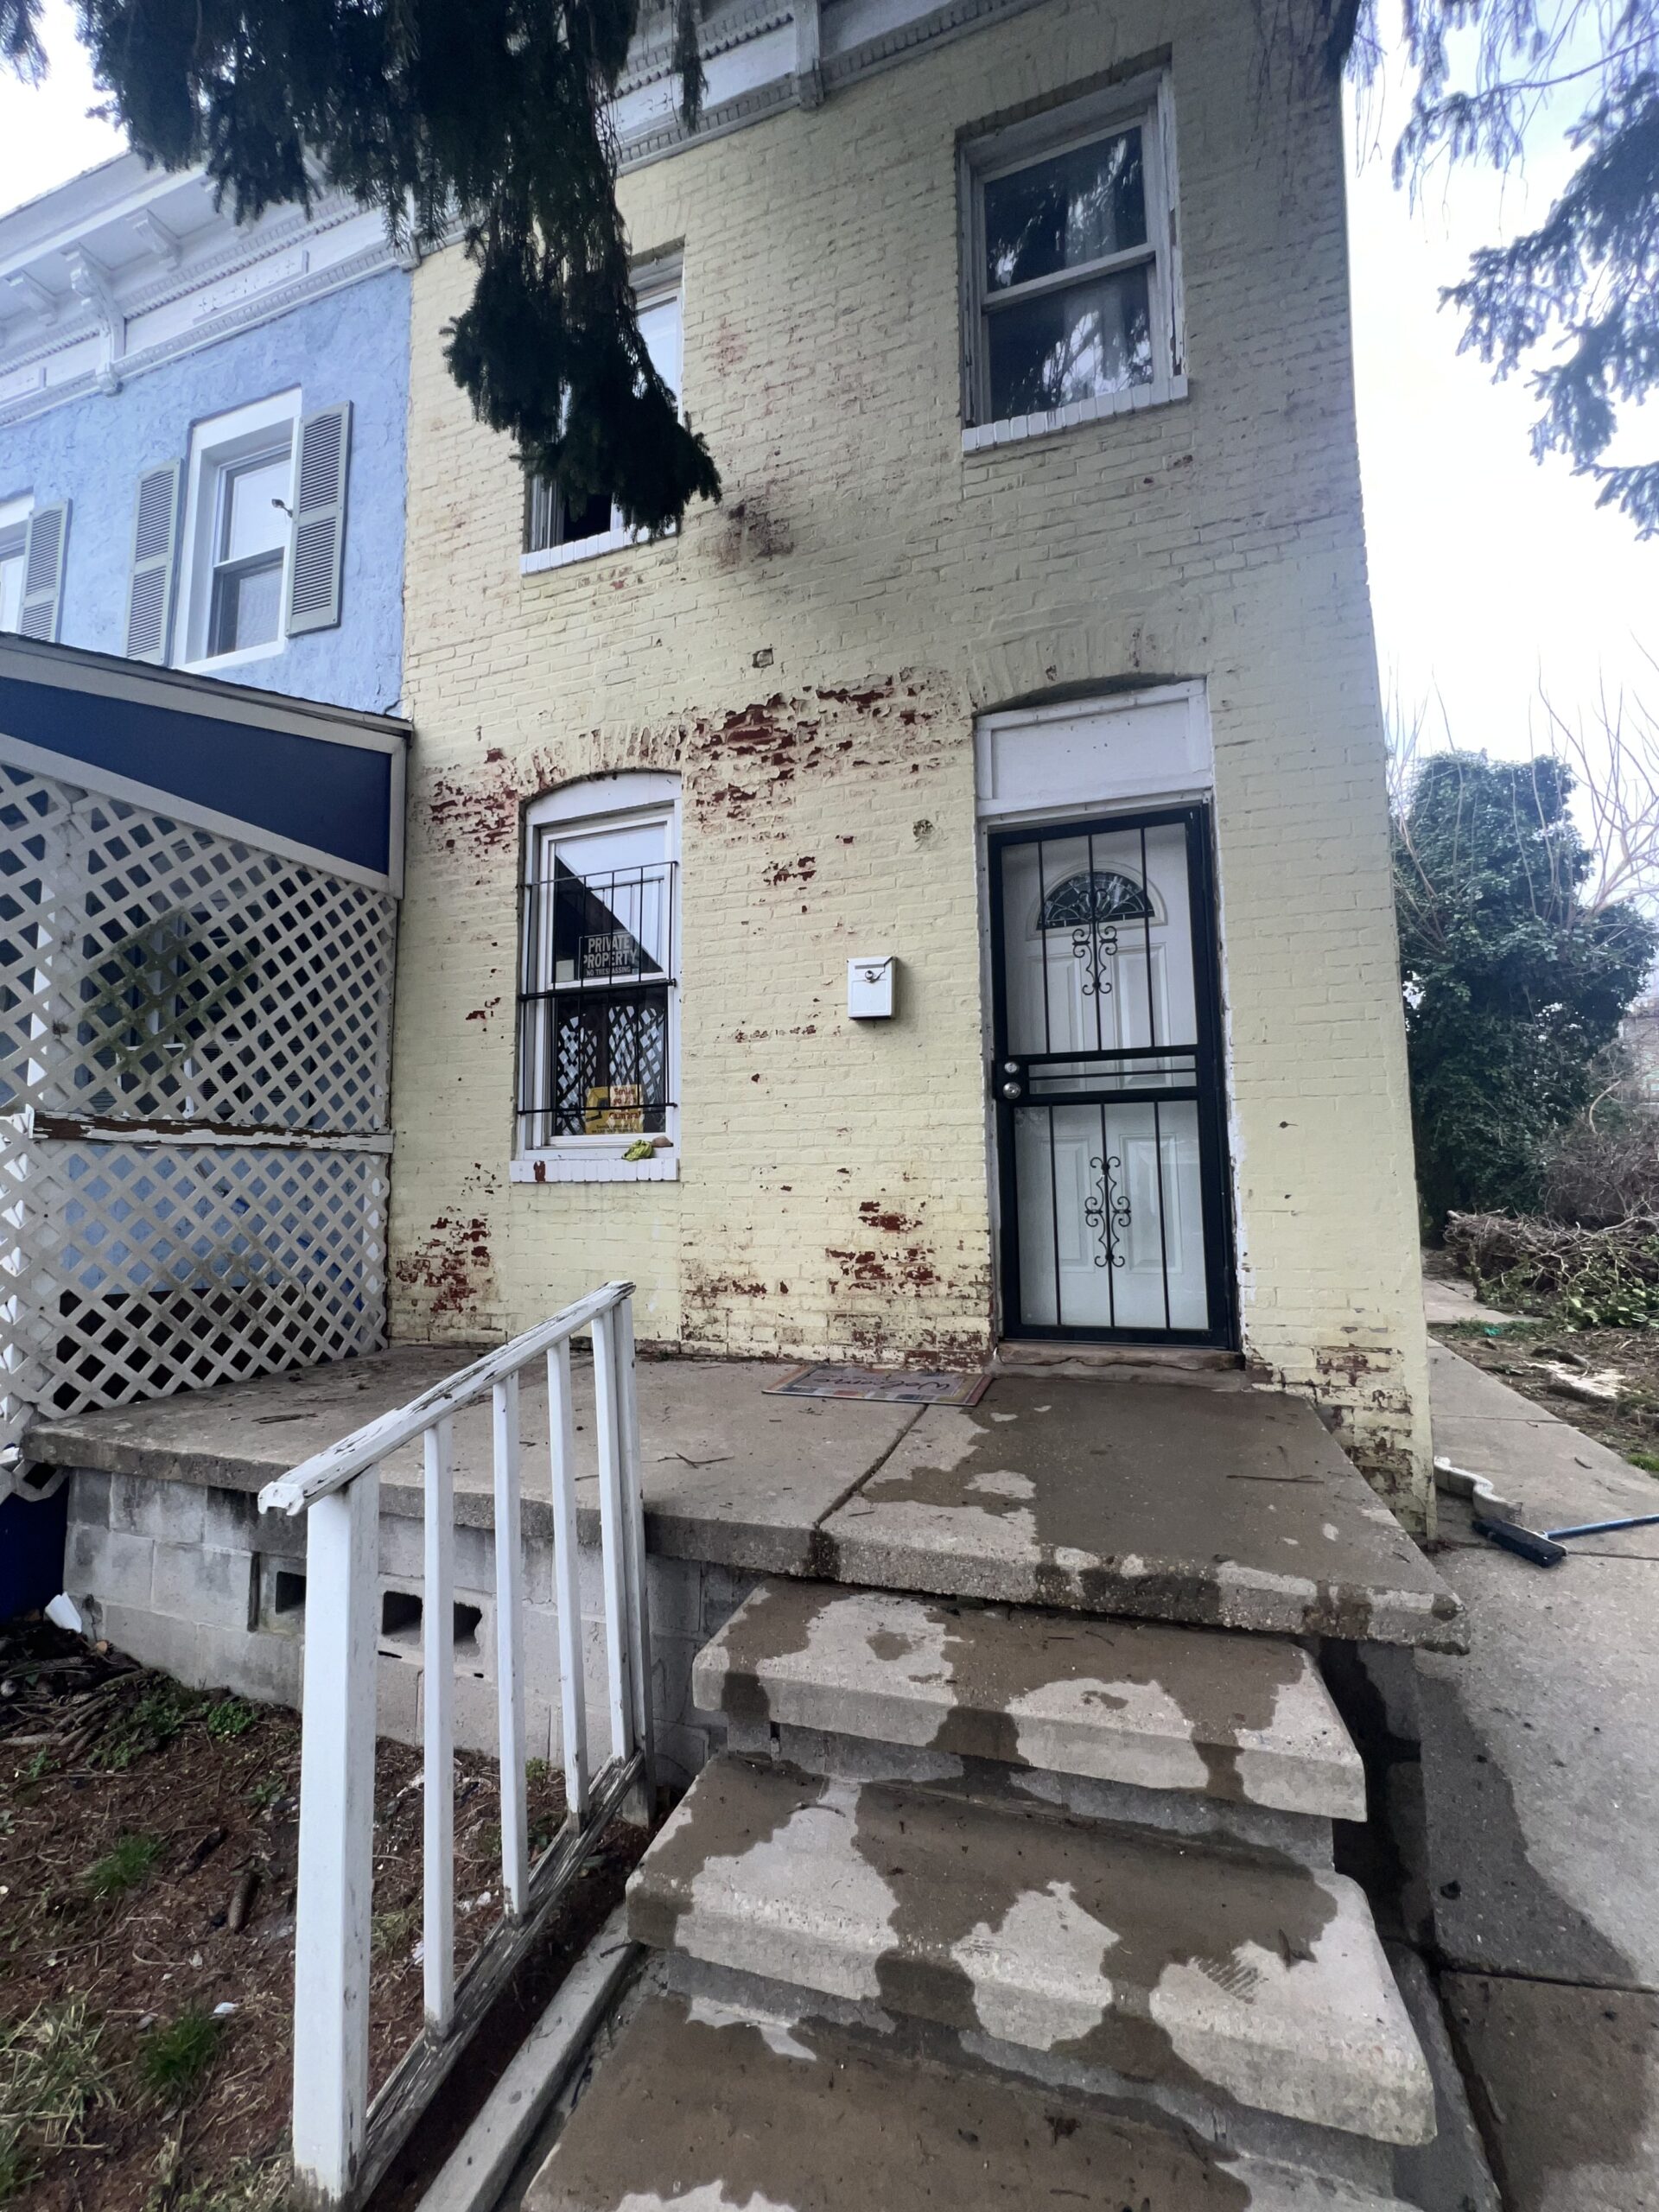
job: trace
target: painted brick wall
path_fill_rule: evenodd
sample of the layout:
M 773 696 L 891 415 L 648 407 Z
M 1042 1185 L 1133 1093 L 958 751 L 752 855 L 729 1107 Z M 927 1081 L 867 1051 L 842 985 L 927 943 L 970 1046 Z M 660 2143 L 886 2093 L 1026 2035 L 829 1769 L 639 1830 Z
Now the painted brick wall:
M 0 431 L 0 499 L 31 491 L 37 505 L 67 498 L 72 503 L 60 634 L 64 644 L 117 655 L 124 653 L 134 509 L 140 471 L 186 453 L 195 423 L 296 386 L 308 410 L 349 400 L 353 407 L 340 625 L 295 638 L 279 654 L 237 664 L 228 674 L 237 683 L 367 710 L 395 710 L 401 686 L 403 526 L 408 388 L 409 276 L 391 270 L 137 377 L 112 395 L 88 395 Z
M 683 245 L 685 403 L 722 467 L 727 496 L 667 542 L 526 579 L 518 571 L 521 482 L 506 446 L 477 427 L 442 368 L 440 331 L 468 290 L 461 255 L 436 257 L 413 285 L 406 702 L 418 726 L 395 1071 L 394 1330 L 473 1338 L 520 1327 L 604 1275 L 638 1279 L 641 1334 L 716 1351 L 979 1356 L 992 1330 L 971 732 L 974 713 L 1055 688 L 1203 676 L 1212 715 L 1243 1327 L 1259 1370 L 1315 1395 L 1389 1495 L 1420 1518 L 1427 1507 L 1425 1369 L 1376 692 L 1354 445 L 1337 98 L 1262 80 L 1253 10 L 1189 0 L 1130 0 L 1115 11 L 1061 0 L 918 56 L 836 97 L 627 175 L 622 198 L 638 252 Z M 1185 401 L 1003 450 L 962 455 L 957 372 L 957 133 L 1168 48 L 1179 146 L 1191 395 Z M 628 764 L 678 766 L 685 779 L 683 1167 L 677 1185 L 511 1186 L 514 891 L 521 803 L 567 778 Z M 899 1019 L 860 1028 L 844 1017 L 845 959 L 889 949 L 904 963 Z

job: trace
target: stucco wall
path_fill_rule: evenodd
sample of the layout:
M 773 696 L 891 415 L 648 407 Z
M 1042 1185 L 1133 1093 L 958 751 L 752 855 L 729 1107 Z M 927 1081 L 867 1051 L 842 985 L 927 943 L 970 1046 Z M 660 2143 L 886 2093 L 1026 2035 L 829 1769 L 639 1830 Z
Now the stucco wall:
M 1059 0 L 918 56 L 837 96 L 627 175 L 622 197 L 637 251 L 684 246 L 684 402 L 722 467 L 727 495 L 666 543 L 526 578 L 518 570 L 521 483 L 505 445 L 479 429 L 442 369 L 439 332 L 468 290 L 458 253 L 431 260 L 414 279 L 406 701 L 418 727 L 395 1065 L 394 1332 L 462 1337 L 518 1329 L 605 1275 L 638 1279 L 641 1334 L 730 1352 L 983 1354 L 993 1332 L 971 729 L 975 712 L 1062 688 L 1203 677 L 1212 716 L 1243 1337 L 1257 1370 L 1316 1395 L 1380 1484 L 1410 1512 L 1427 1510 L 1426 1376 L 1376 690 L 1354 448 L 1338 100 L 1262 81 L 1253 10 L 1189 0 L 1132 0 L 1113 11 Z M 956 134 L 1168 47 L 1179 130 L 1190 397 L 1039 441 L 963 456 L 959 435 Z M 677 1185 L 511 1185 L 515 878 L 522 803 L 563 779 L 626 764 L 678 766 L 684 776 L 683 1166 Z M 844 1016 L 845 959 L 873 948 L 904 962 L 900 1018 L 860 1028 Z
M 85 397 L 0 432 L 0 499 L 30 492 L 38 505 L 67 498 L 73 502 L 60 630 L 62 643 L 119 655 L 124 651 L 128 579 L 137 479 L 142 469 L 186 453 L 194 423 L 296 385 L 308 410 L 348 399 L 353 407 L 340 625 L 292 639 L 278 655 L 238 664 L 229 673 L 236 682 L 365 709 L 392 710 L 401 689 L 403 525 L 409 357 L 409 276 L 395 269 L 295 309 L 287 315 L 135 378 L 114 394 Z

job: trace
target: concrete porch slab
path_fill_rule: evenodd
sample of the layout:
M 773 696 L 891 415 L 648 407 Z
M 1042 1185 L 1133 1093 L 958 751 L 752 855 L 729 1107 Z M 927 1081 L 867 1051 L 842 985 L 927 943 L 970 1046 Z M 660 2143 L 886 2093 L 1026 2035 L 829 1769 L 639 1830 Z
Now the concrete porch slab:
M 669 1994 L 648 1999 L 602 2064 L 524 2200 L 527 2212 L 709 2212 L 719 2207 L 773 2212 L 918 2212 L 936 2206 L 958 2212 L 1027 2212 L 1034 2204 L 1154 2207 L 1168 2212 L 1406 2212 L 1363 2189 L 1222 2152 L 1192 2133 L 990 2075 L 902 2060 L 818 2021 L 775 2019 Z
M 1455 1651 L 1465 1649 L 1459 1602 L 1302 1401 L 1270 1392 L 1087 1379 L 1001 1376 L 973 1408 L 927 1408 L 880 1467 L 823 1523 L 831 1573 L 842 1581 L 1268 1632 L 1323 1635 Z
M 1217 1376 L 1165 1384 L 1067 1376 L 998 1376 L 972 1410 L 765 1395 L 784 1366 L 755 1362 L 641 1359 L 638 1370 L 647 1545 L 655 1554 L 745 1570 L 1280 1633 L 1327 1635 L 1461 1649 L 1457 1602 L 1303 1402 Z M 401 1346 L 358 1360 L 35 1425 L 23 1447 L 38 1462 L 247 1493 L 468 1363 L 466 1346 Z M 455 1511 L 461 1527 L 492 1525 L 488 1403 L 455 1418 Z M 525 1536 L 550 1542 L 544 1377 L 528 1373 L 522 1382 Z M 411 1444 L 382 1463 L 382 1511 L 414 1519 L 422 1512 L 421 1451 Z M 578 1457 L 594 1445 L 592 1368 L 585 1356 L 574 1368 Z M 582 1539 L 598 1541 L 597 1483 L 590 1473 L 578 1485 Z
M 777 1574 L 811 1572 L 817 1525 L 886 1455 L 922 1410 L 916 1406 L 766 1397 L 763 1388 L 791 1370 L 765 1363 L 640 1359 L 637 1370 L 648 1548 L 655 1553 Z M 251 1492 L 366 1422 L 400 1406 L 468 1363 L 475 1350 L 445 1346 L 399 1346 L 361 1359 L 35 1425 L 24 1448 L 37 1461 Z M 456 1522 L 464 1528 L 492 1526 L 491 1416 L 487 1400 L 454 1420 Z M 537 1369 L 521 1381 L 521 1423 L 524 1450 L 523 1530 L 533 1541 L 553 1539 L 543 1452 L 548 1440 L 545 1375 Z M 423 1510 L 422 1447 L 413 1443 L 382 1462 L 382 1510 L 418 1519 Z M 594 1432 L 592 1362 L 582 1356 L 572 1363 L 579 1460 L 591 1455 Z M 582 1541 L 599 1541 L 597 1477 L 590 1472 L 578 1483 Z

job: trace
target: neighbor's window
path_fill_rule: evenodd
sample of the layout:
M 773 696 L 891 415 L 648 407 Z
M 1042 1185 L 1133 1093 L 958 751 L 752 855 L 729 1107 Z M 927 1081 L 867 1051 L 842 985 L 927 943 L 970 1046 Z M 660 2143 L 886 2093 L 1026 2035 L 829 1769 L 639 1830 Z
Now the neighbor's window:
M 283 571 L 288 543 L 292 469 L 291 435 L 285 435 L 269 452 L 223 465 L 215 474 L 213 572 L 209 594 L 207 652 L 211 658 L 270 643 L 280 637 Z
M 972 426 L 1039 418 L 1027 429 L 1059 427 L 1068 408 L 1088 420 L 1145 397 L 1170 396 L 1179 365 L 1166 105 L 1159 85 L 1144 85 L 1106 100 L 1096 98 L 972 143 L 964 154 L 966 421 Z
M 197 425 L 187 464 L 182 660 L 194 664 L 276 651 L 283 641 L 284 595 L 294 499 L 294 451 L 302 396 L 296 391 Z
M 0 503 L 0 631 L 15 632 L 20 629 L 27 548 L 30 500 L 26 499 Z
M 620 512 L 606 498 L 571 501 L 555 483 L 533 479 L 526 487 L 524 550 L 526 565 L 535 569 L 625 546 L 635 538 Z M 669 280 L 636 280 L 639 321 L 652 363 L 671 393 L 677 401 L 681 383 L 682 302 L 678 275 Z
M 677 817 L 675 779 L 656 774 L 629 774 L 575 785 L 536 804 L 527 816 L 521 926 L 516 1153 L 521 1160 L 549 1158 L 594 1179 L 608 1166 L 631 1173 L 659 1172 L 676 1135 L 677 1036 Z

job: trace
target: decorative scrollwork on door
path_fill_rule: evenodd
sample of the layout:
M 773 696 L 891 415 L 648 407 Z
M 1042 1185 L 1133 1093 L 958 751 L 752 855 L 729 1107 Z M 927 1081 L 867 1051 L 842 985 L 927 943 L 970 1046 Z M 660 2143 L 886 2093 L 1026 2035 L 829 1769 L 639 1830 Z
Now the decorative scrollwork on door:
M 1119 1155 L 1093 1156 L 1089 1163 L 1096 1185 L 1084 1205 L 1084 1221 L 1094 1232 L 1100 1248 L 1093 1258 L 1096 1268 L 1122 1268 L 1127 1262 L 1121 1239 L 1132 1223 L 1130 1198 L 1119 1179 L 1122 1165 Z
M 1117 930 L 1111 926 L 1086 925 L 1073 929 L 1071 943 L 1072 957 L 1084 963 L 1085 973 L 1080 987 L 1084 997 L 1109 995 L 1115 988 L 1109 969 L 1118 954 Z

